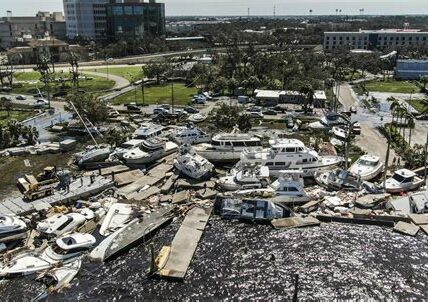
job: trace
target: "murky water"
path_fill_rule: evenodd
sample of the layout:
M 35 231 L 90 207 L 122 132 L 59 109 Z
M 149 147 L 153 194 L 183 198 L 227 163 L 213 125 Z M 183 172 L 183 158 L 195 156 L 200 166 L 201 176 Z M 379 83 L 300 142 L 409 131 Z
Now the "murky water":
M 388 228 L 339 224 L 323 224 L 319 227 L 281 231 L 275 230 L 269 226 L 251 225 L 212 218 L 200 243 L 185 281 L 181 283 L 162 280 L 148 280 L 146 276 L 148 252 L 144 245 L 140 245 L 117 259 L 104 265 L 85 261 L 80 272 L 70 287 L 62 293 L 49 296 L 48 301 L 83 301 L 200 300 L 290 300 L 293 295 L 293 276 L 296 272 L 300 276 L 299 295 L 300 300 L 363 299 L 389 299 L 396 300 L 412 298 L 419 300 L 427 298 L 428 264 L 428 239 L 421 233 L 415 238 L 407 237 L 394 233 Z M 42 291 L 43 286 L 33 281 L 31 277 L 5 281 L 0 287 L 0 294 L 3 301 L 16 301 L 29 300 Z M 157 233 L 153 240 L 157 250 L 170 242 L 179 226 L 178 221 Z

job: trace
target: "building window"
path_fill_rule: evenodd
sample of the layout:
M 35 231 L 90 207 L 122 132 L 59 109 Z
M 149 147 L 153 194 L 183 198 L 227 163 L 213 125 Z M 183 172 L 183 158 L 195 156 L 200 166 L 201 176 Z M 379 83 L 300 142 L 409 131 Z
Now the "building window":
M 134 15 L 143 15 L 144 13 L 144 8 L 141 6 L 134 6 Z M 326 38 L 329 39 L 329 37 Z
M 112 7 L 112 14 L 116 16 L 120 16 L 123 15 L 123 8 L 120 6 L 116 6 Z
M 127 15 L 132 15 L 133 13 L 133 11 L 132 6 L 125 6 L 124 9 L 124 14 Z

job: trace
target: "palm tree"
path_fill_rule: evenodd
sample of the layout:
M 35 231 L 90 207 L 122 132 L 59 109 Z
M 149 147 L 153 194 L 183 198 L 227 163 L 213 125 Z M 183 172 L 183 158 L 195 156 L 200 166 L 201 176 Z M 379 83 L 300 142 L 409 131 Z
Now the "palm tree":
M 409 127 L 409 138 L 408 142 L 409 146 L 411 146 L 412 130 L 415 126 L 414 116 L 413 115 L 409 113 L 407 118 L 408 118 L 407 126 Z
M 401 107 L 401 103 L 394 97 L 390 97 L 386 100 L 390 102 L 391 102 L 390 109 L 390 110 L 392 114 L 392 123 L 397 123 L 398 121 L 398 116 L 399 108 Z M 394 118 L 397 118 L 396 122 L 395 120 L 394 122 Z
M 311 84 L 307 82 L 306 82 L 300 87 L 299 92 L 305 95 L 304 99 L 303 110 L 304 108 L 304 113 L 306 114 L 308 110 L 308 106 L 313 105 L 314 95 L 315 92 Z
M 423 85 L 424 92 L 426 89 L 427 84 L 428 86 L 428 75 L 425 75 L 420 77 L 420 81 Z

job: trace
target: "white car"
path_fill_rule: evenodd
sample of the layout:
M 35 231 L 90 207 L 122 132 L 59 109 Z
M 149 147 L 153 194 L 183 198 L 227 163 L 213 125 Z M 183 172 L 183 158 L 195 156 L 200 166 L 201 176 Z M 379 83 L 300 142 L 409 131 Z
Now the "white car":
M 257 112 L 251 111 L 253 112 L 247 112 L 248 115 L 256 118 L 263 118 L 264 116 L 262 112 Z
M 16 98 L 16 100 L 26 100 L 27 98 L 23 95 L 17 95 Z

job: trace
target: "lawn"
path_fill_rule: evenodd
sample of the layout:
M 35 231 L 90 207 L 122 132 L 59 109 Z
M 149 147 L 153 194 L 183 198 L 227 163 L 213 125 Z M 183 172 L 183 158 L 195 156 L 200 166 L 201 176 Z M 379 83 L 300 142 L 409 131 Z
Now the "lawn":
M 408 103 L 415 109 L 420 113 L 422 113 L 426 110 L 428 109 L 428 100 L 413 99 L 411 100 L 407 100 Z
M 9 117 L 7 111 L 0 111 L 0 125 L 2 125 L 6 123 L 8 121 L 14 119 L 18 121 L 22 121 L 34 115 L 34 113 L 30 111 L 13 111 L 13 110 L 9 112 L 10 114 L 10 116 Z
M 108 69 L 108 73 L 110 74 L 119 76 L 127 79 L 130 81 L 134 81 L 140 79 L 142 76 L 142 67 L 140 66 L 128 66 L 126 67 L 109 67 Z M 107 74 L 107 70 L 106 66 L 101 68 L 88 69 L 82 70 L 82 72 L 87 71 L 89 71 L 103 73 Z
M 83 90 L 87 92 L 94 92 L 107 90 L 112 88 L 116 83 L 103 77 L 89 76 L 93 79 L 79 79 L 79 89 Z M 21 83 L 17 85 L 13 89 L 14 93 L 28 94 L 32 94 L 37 93 L 37 88 L 41 89 L 44 88 L 44 84 L 41 82 L 32 84 L 28 83 Z M 29 73 L 24 73 L 25 75 L 18 74 L 18 78 L 22 77 L 28 80 L 37 80 L 36 76 L 39 76 L 39 73 L 35 72 L 27 72 Z M 61 83 L 53 83 L 50 86 L 52 95 L 61 91 Z M 72 90 L 71 82 L 66 82 L 64 91 L 68 93 Z M 68 74 L 64 73 L 63 76 L 68 76 Z
M 15 80 L 20 81 L 33 81 L 41 79 L 39 78 L 41 77 L 39 72 L 32 71 L 34 72 L 18 72 L 14 74 Z
M 148 87 L 145 88 L 145 104 L 171 104 L 171 87 L 170 83 L 165 85 Z M 187 87 L 182 83 L 174 83 L 174 103 L 178 105 L 184 105 L 188 104 L 191 100 L 193 95 L 197 94 L 197 89 L 193 87 Z M 121 104 L 127 104 L 133 102 L 142 103 L 142 95 L 141 88 L 137 88 L 136 99 L 135 96 L 135 91 L 131 91 L 127 93 L 116 98 L 113 103 L 116 105 Z
M 412 82 L 406 81 L 386 80 L 388 81 L 374 81 L 366 83 L 365 87 L 368 91 L 375 92 L 380 92 L 401 93 L 416 93 L 420 91 L 420 89 L 416 84 Z

